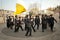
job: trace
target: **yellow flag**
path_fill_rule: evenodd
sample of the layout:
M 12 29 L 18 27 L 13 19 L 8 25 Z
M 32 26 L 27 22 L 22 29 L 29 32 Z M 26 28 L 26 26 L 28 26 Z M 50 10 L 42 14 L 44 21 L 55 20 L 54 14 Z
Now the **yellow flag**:
M 26 9 L 24 8 L 25 7 L 20 4 L 16 3 L 16 12 L 14 12 L 14 15 L 21 14 L 21 13 L 26 11 Z

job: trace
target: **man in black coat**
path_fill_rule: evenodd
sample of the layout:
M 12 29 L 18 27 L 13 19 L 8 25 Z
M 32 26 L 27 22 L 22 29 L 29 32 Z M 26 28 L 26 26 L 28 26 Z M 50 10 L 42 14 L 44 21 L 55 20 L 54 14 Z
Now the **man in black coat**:
M 28 15 L 26 15 L 24 20 L 25 26 L 25 31 L 27 28 L 27 23 Z
M 26 23 L 27 27 L 25 36 L 29 36 L 33 35 L 30 33 L 32 33 L 31 26 L 31 20 L 29 16 L 26 21 Z M 29 34 L 30 35 L 28 35 L 28 34 Z
M 23 32 L 23 30 L 21 21 L 21 17 L 19 17 L 19 19 L 17 21 L 17 30 L 18 32 L 20 27 Z
M 16 14 L 14 21 L 15 27 L 14 33 L 15 32 L 17 32 L 17 24 L 18 18 Z
M 7 28 L 10 28 L 11 24 L 10 26 L 11 23 L 11 19 L 10 16 L 8 16 L 6 22 L 7 20 Z
M 36 16 L 35 19 L 35 25 L 34 28 L 37 24 L 37 28 L 39 31 L 40 20 L 39 16 Z
M 50 15 L 50 27 L 52 32 L 53 32 L 54 22 L 55 21 L 57 23 L 56 19 L 52 16 L 54 15 Z
M 46 15 L 42 15 L 42 31 L 43 33 L 46 28 L 47 26 L 47 20 L 45 16 Z
M 36 32 L 36 29 L 35 31 L 33 24 L 34 26 L 34 20 L 35 19 L 31 18 L 31 26 L 33 31 Z
M 11 24 L 10 28 L 13 29 L 14 23 L 14 16 L 11 16 Z

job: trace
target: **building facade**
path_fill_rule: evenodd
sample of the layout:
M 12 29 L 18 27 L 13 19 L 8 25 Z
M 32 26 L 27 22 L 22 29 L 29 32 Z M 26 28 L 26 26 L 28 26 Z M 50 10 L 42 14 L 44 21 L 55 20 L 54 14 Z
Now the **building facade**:
M 6 21 L 6 17 L 9 16 L 14 16 L 14 11 L 6 10 L 0 9 L 0 23 L 5 23 Z

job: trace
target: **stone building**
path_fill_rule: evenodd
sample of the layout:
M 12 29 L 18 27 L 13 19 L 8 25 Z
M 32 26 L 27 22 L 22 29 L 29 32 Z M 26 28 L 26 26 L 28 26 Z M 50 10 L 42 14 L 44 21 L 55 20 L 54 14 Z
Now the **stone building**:
M 0 9 L 0 23 L 5 23 L 6 21 L 6 17 L 9 16 L 13 16 L 14 15 L 14 11 L 6 10 Z

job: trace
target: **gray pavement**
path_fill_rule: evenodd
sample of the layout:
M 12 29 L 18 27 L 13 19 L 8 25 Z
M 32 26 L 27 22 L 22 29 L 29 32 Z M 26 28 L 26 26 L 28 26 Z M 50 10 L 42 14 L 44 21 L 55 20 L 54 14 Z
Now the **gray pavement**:
M 41 32 L 41 24 L 40 26 L 40 30 L 37 30 L 37 32 L 33 32 L 32 30 L 32 36 L 30 37 L 23 36 L 25 35 L 25 31 L 18 30 L 20 31 L 16 33 L 14 33 L 14 30 L 8 29 L 7 29 L 5 24 L 0 24 L 0 40 L 60 40 L 60 22 L 57 23 L 55 23 L 54 30 L 54 32 L 51 32 L 49 28 L 46 30 L 44 31 L 46 32 Z

